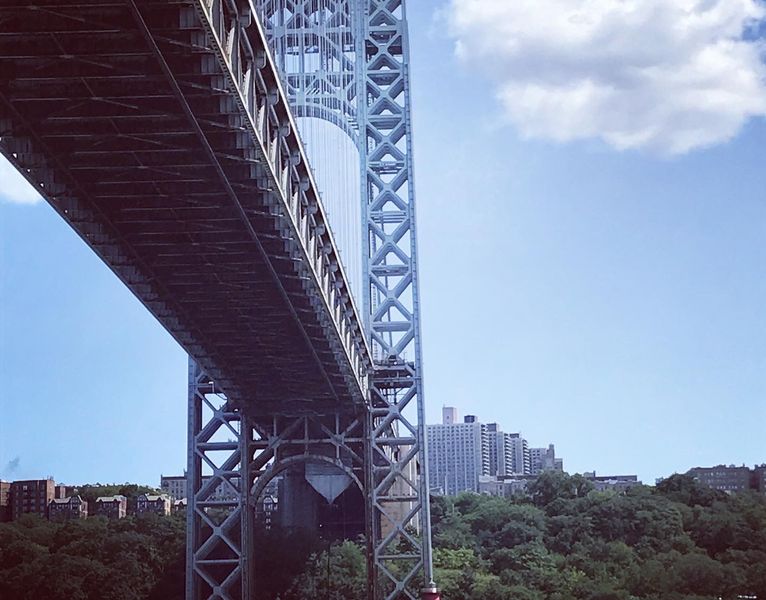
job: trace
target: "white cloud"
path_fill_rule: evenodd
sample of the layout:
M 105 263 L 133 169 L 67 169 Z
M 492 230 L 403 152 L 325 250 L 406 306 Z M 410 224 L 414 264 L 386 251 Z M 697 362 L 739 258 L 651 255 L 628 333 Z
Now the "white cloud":
M 32 185 L 20 174 L 16 170 L 1 154 L 0 157 L 0 201 L 4 202 L 20 204 L 34 204 L 43 200 Z
M 480 69 L 493 79 L 506 117 L 523 136 L 565 142 L 598 137 L 617 149 L 646 149 L 663 154 L 681 154 L 694 149 L 718 144 L 734 137 L 749 118 L 766 114 L 766 70 L 762 61 L 763 41 L 755 39 L 754 30 L 766 18 L 766 7 L 761 0 L 450 0 L 447 19 L 459 59 L 468 67 Z

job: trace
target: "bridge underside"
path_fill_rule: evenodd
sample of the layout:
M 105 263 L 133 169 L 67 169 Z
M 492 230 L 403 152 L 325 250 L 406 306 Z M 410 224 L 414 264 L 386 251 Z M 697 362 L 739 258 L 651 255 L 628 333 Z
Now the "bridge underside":
M 0 150 L 21 170 L 47 200 L 114 271 L 223 390 L 234 406 L 247 407 L 252 414 L 330 412 L 363 404 L 364 397 L 327 302 L 308 264 L 294 218 L 275 197 L 275 176 L 268 163 L 269 147 L 253 144 L 247 124 L 202 29 L 198 13 L 190 2 L 78 0 L 74 2 L 46 1 L 31 6 L 0 0 Z M 263 98 L 262 131 L 280 128 L 268 111 L 274 98 Z M 297 227 L 314 225 L 311 210 L 303 206 L 306 222 Z M 276 82 L 265 81 L 262 89 L 275 89 Z

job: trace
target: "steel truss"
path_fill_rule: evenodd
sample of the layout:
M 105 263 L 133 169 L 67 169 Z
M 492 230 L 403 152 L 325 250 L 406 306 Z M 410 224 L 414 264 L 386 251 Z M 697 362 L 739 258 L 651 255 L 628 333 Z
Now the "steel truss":
M 209 399 L 216 385 L 191 364 L 189 478 L 195 482 L 189 510 L 189 579 L 190 598 L 257 598 L 248 560 L 247 533 L 252 526 L 253 505 L 268 479 L 286 467 L 307 457 L 333 464 L 348 473 L 364 491 L 367 504 L 370 600 L 420 599 L 423 586 L 433 589 L 420 330 L 409 81 L 407 27 L 403 0 L 257 0 L 255 6 L 294 115 L 321 118 L 336 125 L 354 141 L 360 153 L 364 234 L 363 315 L 375 365 L 369 381 L 369 407 L 364 416 L 339 414 L 274 417 L 272 424 L 246 422 L 243 409 L 233 408 L 220 396 L 217 410 Z M 216 527 L 207 514 L 222 507 L 210 498 L 217 486 L 223 483 L 238 491 L 238 500 L 225 506 L 228 516 Z M 236 442 L 211 443 L 210 436 L 219 431 L 236 432 Z M 208 451 L 229 451 L 229 457 L 221 464 L 206 458 Z M 206 464 L 220 473 L 203 485 L 201 466 Z M 200 406 L 213 410 L 210 421 L 199 420 Z
M 374 522 L 389 520 L 393 526 L 387 535 L 374 535 L 374 569 L 384 575 L 381 593 L 386 599 L 418 597 L 419 586 L 435 592 L 433 583 L 425 413 L 423 390 L 410 91 L 408 32 L 404 0 L 357 0 L 357 60 L 362 76 L 357 80 L 358 113 L 365 223 L 366 245 L 364 313 L 376 368 L 371 380 L 372 426 L 371 449 L 373 470 L 370 493 Z M 411 535 L 419 527 L 419 536 Z M 398 514 L 391 509 L 398 506 Z
M 322 417 L 318 415 L 288 415 L 250 416 L 248 411 L 235 407 L 194 362 L 189 363 L 189 427 L 187 543 L 187 598 L 206 598 L 219 600 L 251 600 L 257 598 L 257 582 L 254 577 L 252 559 L 256 550 L 252 546 L 256 501 L 268 483 L 277 475 L 295 465 L 309 463 L 329 464 L 348 475 L 360 490 L 364 488 L 366 438 L 366 412 L 357 416 L 338 413 Z

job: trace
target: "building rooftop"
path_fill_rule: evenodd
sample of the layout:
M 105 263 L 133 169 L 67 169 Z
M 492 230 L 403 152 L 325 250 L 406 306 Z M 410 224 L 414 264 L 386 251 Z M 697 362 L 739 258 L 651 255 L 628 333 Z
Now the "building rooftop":
M 148 501 L 155 502 L 159 500 L 165 500 L 170 498 L 168 496 L 164 494 L 158 495 L 147 494 L 143 494 L 142 497 L 144 498 Z
M 120 502 L 126 500 L 126 497 L 122 495 L 115 495 L 111 496 L 107 496 L 99 497 L 96 500 L 97 503 L 102 502 Z

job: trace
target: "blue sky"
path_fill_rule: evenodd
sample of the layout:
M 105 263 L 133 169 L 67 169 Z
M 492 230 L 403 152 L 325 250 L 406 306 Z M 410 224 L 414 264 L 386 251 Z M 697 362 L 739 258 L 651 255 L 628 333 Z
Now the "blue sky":
M 534 447 L 554 442 L 569 471 L 636 473 L 646 480 L 699 465 L 766 462 L 766 174 L 762 158 L 766 140 L 764 73 L 757 44 L 736 43 L 737 33 L 761 15 L 750 2 L 716 1 L 693 22 L 665 7 L 683 8 L 687 1 L 631 3 L 603 0 L 559 23 L 546 19 L 546 11 L 561 13 L 560 0 L 410 2 L 415 142 L 425 376 L 429 421 L 436 421 L 444 404 L 523 433 Z M 0 478 L 53 477 L 62 482 L 127 481 L 158 483 L 160 474 L 180 473 L 185 463 L 186 357 L 160 326 L 45 203 L 18 202 L 23 195 L 4 169 L 0 174 L 0 424 Z M 621 14 L 617 7 L 654 5 L 653 18 Z M 654 55 L 631 48 L 629 41 L 650 36 L 655 42 Z M 538 34 L 537 21 L 558 29 L 558 43 Z M 610 36 L 620 34 L 621 45 L 609 45 Z

